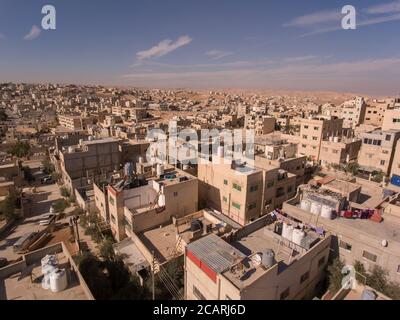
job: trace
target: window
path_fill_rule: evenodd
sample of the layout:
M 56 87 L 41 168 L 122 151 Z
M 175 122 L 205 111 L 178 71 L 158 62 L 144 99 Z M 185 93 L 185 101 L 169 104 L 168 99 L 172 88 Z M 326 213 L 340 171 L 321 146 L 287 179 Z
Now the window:
M 271 182 L 267 182 L 267 188 L 272 188 L 274 185 L 274 181 L 269 181 Z
M 391 139 L 391 135 L 386 135 L 386 141 L 390 141 Z
M 318 262 L 318 267 L 321 267 L 325 262 L 325 256 L 321 258 L 320 259 Z
M 254 192 L 258 190 L 258 185 L 254 185 L 256 186 L 251 186 L 250 188 L 250 192 Z
M 174 197 L 176 197 L 178 196 L 178 192 L 174 192 L 173 196 L 174 194 Z
M 337 150 L 332 150 L 333 155 L 334 154 L 338 154 L 340 152 Z
M 287 289 L 280 294 L 280 300 L 284 300 L 288 298 L 290 293 L 290 287 L 287 288 Z
M 376 262 L 377 260 L 377 255 L 371 253 L 367 251 L 363 251 L 363 256 L 364 258 L 369 260 L 373 262 Z
M 351 251 L 352 247 L 349 243 L 343 242 L 345 241 L 340 240 L 339 245 L 339 247 L 344 249 L 348 251 Z
M 310 274 L 308 270 L 307 272 L 302 275 L 300 279 L 300 284 L 304 283 L 307 279 L 309 279 Z
M 114 206 L 115 205 L 114 198 L 110 196 L 109 199 L 109 203 Z
M 223 200 L 226 204 L 227 201 L 227 197 L 223 196 Z
M 380 165 L 383 165 L 381 166 L 385 165 L 385 160 L 381 160 L 380 163 Z
M 224 185 L 228 185 L 228 180 L 225 179 L 224 181 Z
M 309 127 L 310 126 L 306 125 L 305 124 L 304 129 L 308 129 Z
M 193 287 L 193 292 L 194 296 L 200 300 L 206 300 L 205 296 L 194 286 Z
M 309 137 L 307 135 L 303 135 L 303 139 L 307 139 Z
M 113 214 L 112 216 L 111 214 L 111 219 L 114 224 L 116 223 L 116 219 Z
M 240 210 L 241 207 L 240 204 L 236 203 L 237 202 L 232 202 L 232 206 L 237 209 Z
M 313 137 L 313 140 L 316 141 L 318 140 L 318 137 Z
M 257 206 L 256 202 L 252 203 L 248 205 L 248 210 L 251 210 L 256 208 Z
M 241 191 L 241 186 L 235 183 L 233 183 L 233 188 L 239 191 Z
M 319 127 L 314 127 L 314 130 L 319 130 Z
M 389 154 L 389 151 L 387 150 L 383 150 L 382 153 L 385 154 Z

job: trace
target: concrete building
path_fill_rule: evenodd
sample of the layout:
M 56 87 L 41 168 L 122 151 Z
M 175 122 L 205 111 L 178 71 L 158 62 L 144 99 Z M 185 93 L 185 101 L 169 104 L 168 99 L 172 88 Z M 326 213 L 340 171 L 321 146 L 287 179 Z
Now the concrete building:
M 370 132 L 361 133 L 362 144 L 358 158 L 358 162 L 365 172 L 382 171 L 386 175 L 390 174 L 395 152 L 395 147 L 400 137 L 400 131 L 394 131 L 392 130 L 388 131 L 377 130 Z
M 367 271 L 370 271 L 376 264 L 388 271 L 389 279 L 392 281 L 400 282 L 400 239 L 398 233 L 400 226 L 400 203 L 399 195 L 381 197 L 376 203 L 381 210 L 380 211 L 384 220 L 380 223 L 369 219 L 354 218 L 348 219 L 334 215 L 332 211 L 319 207 L 320 211 L 317 210 L 318 203 L 317 200 L 323 201 L 322 206 L 331 206 L 332 210 L 335 204 L 332 200 L 332 195 L 341 200 L 341 195 L 335 193 L 314 189 L 309 192 L 314 192 L 314 198 L 306 198 L 306 192 L 300 192 L 297 197 L 284 203 L 283 208 L 283 212 L 289 216 L 301 221 L 305 221 L 333 235 L 332 248 L 332 252 L 338 256 L 347 264 L 353 265 L 356 260 L 363 263 Z M 370 209 L 375 207 L 368 205 L 360 205 L 359 202 L 363 201 L 364 195 L 358 199 L 358 203 L 353 201 L 349 203 L 340 201 L 343 205 L 342 209 L 353 211 L 362 208 Z M 361 195 L 365 193 L 364 186 L 361 190 Z
M 138 176 L 127 177 L 107 187 L 107 201 L 100 197 L 101 193 L 101 189 L 94 193 L 98 195 L 96 205 L 101 202 L 99 210 L 102 212 L 101 204 L 108 207 L 108 212 L 103 210 L 103 215 L 109 214 L 112 233 L 119 242 L 134 233 L 144 231 L 154 227 L 156 225 L 160 226 L 170 222 L 172 217 L 179 218 L 198 211 L 198 180 L 193 176 L 173 167 L 168 167 L 163 169 L 159 165 L 157 168 L 158 172 L 153 171 L 153 175 L 149 178 Z
M 289 300 L 312 299 L 321 286 L 324 275 L 324 270 L 328 262 L 331 239 L 330 235 L 320 236 L 310 228 L 293 231 L 294 226 L 298 224 L 286 218 L 279 216 L 277 221 L 268 215 L 225 237 L 220 238 L 213 234 L 204 237 L 187 245 L 185 252 L 185 299 L 190 300 Z M 293 239 L 286 231 L 290 230 L 301 235 L 299 239 Z M 281 230 L 285 229 L 285 233 Z
M 309 158 L 314 161 L 320 161 L 320 156 L 321 144 L 324 139 L 328 139 L 332 136 L 337 137 L 342 135 L 343 119 L 339 119 L 334 117 L 329 117 L 325 118 L 301 119 L 300 124 L 301 122 L 300 132 L 299 147 L 298 151 L 299 155 L 310 157 Z
M 347 164 L 348 162 L 357 160 L 358 155 L 361 147 L 361 140 L 356 138 L 336 137 L 330 137 L 327 139 L 322 141 L 321 145 L 320 160 L 322 165 L 340 165 Z
M 358 125 L 362 123 L 365 117 L 366 108 L 366 104 L 363 97 L 357 97 L 352 100 L 347 101 L 342 105 L 341 116 L 344 120 L 343 123 L 343 127 L 346 128 L 354 128 Z
M 82 130 L 87 130 L 87 126 L 91 124 L 93 124 L 93 122 L 91 118 L 86 118 L 81 116 L 67 115 L 59 115 L 58 118 L 60 126 L 64 127 L 73 131 Z
M 396 108 L 398 109 L 388 109 L 385 111 L 383 120 L 382 129 L 384 131 L 395 130 L 400 131 L 400 108 Z
M 367 125 L 373 125 L 379 127 L 383 126 L 382 125 L 386 110 L 391 107 L 392 103 L 390 101 L 384 100 L 375 100 L 377 101 L 368 102 L 363 123 Z
M 200 182 L 199 191 L 200 204 L 219 211 L 226 215 L 231 219 L 243 226 L 278 207 L 286 200 L 294 195 L 296 191 L 296 176 L 274 165 L 269 164 L 269 159 L 256 159 L 254 168 L 244 164 L 231 163 L 225 160 L 221 157 L 217 157 L 214 161 L 200 160 L 198 166 L 198 177 Z
M 255 135 L 264 135 L 273 132 L 275 129 L 276 119 L 268 116 L 258 115 L 246 115 L 245 118 L 245 129 L 251 129 L 255 131 Z

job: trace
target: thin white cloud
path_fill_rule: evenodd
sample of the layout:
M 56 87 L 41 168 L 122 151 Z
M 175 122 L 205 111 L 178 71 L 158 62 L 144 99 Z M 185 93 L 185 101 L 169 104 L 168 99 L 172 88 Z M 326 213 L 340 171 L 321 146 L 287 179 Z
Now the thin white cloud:
M 233 55 L 233 52 L 224 51 L 220 50 L 212 50 L 208 51 L 204 54 L 213 60 L 218 60 L 223 58 L 229 56 Z
M 313 55 L 308 55 L 306 56 L 290 57 L 284 59 L 285 62 L 290 62 L 288 63 L 295 62 L 302 62 L 312 60 L 318 58 L 317 56 Z
M 400 0 L 398 0 L 396 1 L 372 6 L 365 9 L 365 12 L 369 14 L 384 14 L 391 13 L 400 12 Z
M 158 43 L 158 44 L 147 50 L 137 52 L 136 56 L 137 60 L 141 61 L 144 60 L 163 56 L 171 52 L 176 50 L 181 47 L 185 46 L 192 42 L 192 38 L 188 37 L 190 36 L 185 35 L 178 38 L 175 42 L 169 39 L 164 40 Z
M 339 9 L 335 10 L 328 10 L 316 12 L 295 18 L 284 25 L 286 27 L 303 27 L 314 26 L 312 25 L 327 23 L 325 22 L 341 21 L 341 13 Z
M 26 40 L 33 40 L 37 38 L 38 38 L 41 33 L 41 29 L 39 28 L 35 25 L 33 25 L 30 31 L 27 35 L 25 35 L 23 39 Z

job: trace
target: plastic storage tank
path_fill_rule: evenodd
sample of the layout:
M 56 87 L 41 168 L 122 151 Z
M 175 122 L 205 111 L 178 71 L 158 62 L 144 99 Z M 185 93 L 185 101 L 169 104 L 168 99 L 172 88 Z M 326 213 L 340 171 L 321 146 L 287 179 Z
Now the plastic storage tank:
M 161 194 L 159 197 L 158 202 L 158 206 L 160 207 L 164 207 L 166 204 L 166 198 L 164 194 Z
M 299 229 L 295 229 L 294 231 L 293 229 L 292 242 L 293 242 L 298 245 L 301 246 L 302 240 L 305 238 L 306 234 L 305 232 Z
M 262 263 L 264 267 L 269 268 L 276 264 L 275 255 L 275 254 L 273 250 L 272 249 L 268 249 L 263 252 L 262 253 Z
M 301 202 L 301 205 L 300 206 L 303 211 L 310 212 L 311 208 L 311 202 L 309 200 L 305 199 L 304 198 Z
M 292 241 L 294 227 L 291 225 L 286 224 L 288 223 L 283 223 L 282 234 L 282 235 L 284 238 L 289 240 Z
M 311 210 L 310 208 L 311 213 L 313 213 L 315 215 L 319 215 L 321 212 L 321 204 L 320 204 L 316 202 L 312 202 L 311 205 Z
M 54 272 L 50 275 L 50 288 L 52 292 L 58 292 L 62 291 L 66 289 L 68 285 L 67 275 L 65 269 L 61 269 Z
M 332 220 L 332 213 L 333 209 L 331 207 L 324 205 L 323 205 L 321 209 L 321 217 Z
M 164 174 L 164 166 L 160 164 L 157 165 L 156 173 L 157 171 L 157 176 L 165 175 Z

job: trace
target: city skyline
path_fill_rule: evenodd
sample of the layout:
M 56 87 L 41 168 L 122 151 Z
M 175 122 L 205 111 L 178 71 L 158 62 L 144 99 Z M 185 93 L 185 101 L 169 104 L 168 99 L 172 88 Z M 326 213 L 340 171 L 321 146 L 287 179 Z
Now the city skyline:
M 52 1 L 57 13 L 57 30 L 43 31 L 40 25 L 42 17 L 41 11 L 44 1 L 0 1 L 0 82 L 47 82 L 112 85 L 134 87 L 179 88 L 208 89 L 212 88 L 225 89 L 229 88 L 281 90 L 357 92 L 374 95 L 398 95 L 397 79 L 400 75 L 400 47 L 396 38 L 400 19 L 400 1 L 383 1 L 357 1 L 354 5 L 357 11 L 357 30 L 343 30 L 340 26 L 342 17 L 341 8 L 348 3 L 343 1 L 297 3 L 293 1 L 274 2 L 256 1 L 245 7 L 238 3 L 205 1 L 201 2 L 174 1 L 166 3 L 156 1 L 136 2 L 121 1 L 114 5 L 106 1 L 96 2 L 96 12 L 92 3 Z

